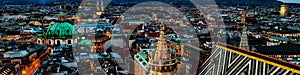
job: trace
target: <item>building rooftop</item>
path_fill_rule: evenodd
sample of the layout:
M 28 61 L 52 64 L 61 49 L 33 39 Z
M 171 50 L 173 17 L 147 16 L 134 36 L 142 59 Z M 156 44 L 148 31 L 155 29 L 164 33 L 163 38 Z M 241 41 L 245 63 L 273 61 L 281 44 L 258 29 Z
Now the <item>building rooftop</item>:
M 74 26 L 72 24 L 65 22 L 61 23 L 56 23 L 52 25 L 51 26 L 48 30 L 47 29 L 46 36 L 47 38 L 56 39 L 60 39 L 75 38 L 78 34 L 78 33 Z
M 78 42 L 78 45 L 92 45 L 94 44 L 90 41 L 92 40 L 80 40 L 82 41 Z
M 11 69 L 8 67 L 4 65 L 1 65 L 0 68 L 0 74 L 3 75 L 7 75 L 12 73 L 12 69 Z
M 3 54 L 3 58 L 10 58 L 23 57 L 27 56 L 29 53 L 27 51 L 23 50 L 21 51 L 8 51 L 4 53 Z
M 300 33 L 300 31 L 298 30 L 276 30 L 275 33 L 286 34 L 299 33 Z
M 148 55 L 142 52 L 138 52 L 135 56 L 136 57 L 134 57 L 137 62 L 139 62 L 139 64 L 143 65 L 143 67 L 147 70 L 149 68 L 148 59 Z
M 258 46 L 254 48 L 256 48 L 258 53 L 260 53 L 268 55 L 279 55 L 277 54 L 284 55 L 296 55 L 300 54 L 300 45 L 292 44 L 281 44 L 283 45 L 275 46 Z

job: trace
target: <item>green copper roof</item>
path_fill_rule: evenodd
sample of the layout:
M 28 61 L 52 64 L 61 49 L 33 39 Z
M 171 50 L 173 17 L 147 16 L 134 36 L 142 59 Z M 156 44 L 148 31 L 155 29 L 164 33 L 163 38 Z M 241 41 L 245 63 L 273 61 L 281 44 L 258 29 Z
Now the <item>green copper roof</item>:
M 59 14 L 56 16 L 61 17 L 65 17 L 67 15 L 63 14 Z
M 93 43 L 89 40 L 82 40 L 77 44 L 82 45 L 93 45 Z
M 44 34 L 38 34 L 35 36 L 40 37 L 44 37 Z
M 45 37 L 42 31 L 41 30 L 36 32 L 37 33 L 36 36 L 39 37 L 43 37 L 44 38 Z
M 76 38 L 78 34 L 74 26 L 69 23 L 65 22 L 59 22 L 57 23 L 56 23 L 50 26 L 51 27 L 47 30 L 46 35 L 46 37 L 52 39 L 65 39 L 72 38 Z
M 180 38 L 176 38 L 176 40 L 174 41 L 170 41 L 173 42 L 175 44 L 180 44 Z
M 138 56 L 139 56 L 144 59 L 147 59 L 148 56 L 146 56 L 148 55 L 142 52 L 139 52 L 135 55 Z
M 135 56 L 136 60 L 142 64 L 144 66 L 146 67 L 144 68 L 149 68 L 148 59 L 147 61 L 148 55 L 142 52 L 138 52 Z

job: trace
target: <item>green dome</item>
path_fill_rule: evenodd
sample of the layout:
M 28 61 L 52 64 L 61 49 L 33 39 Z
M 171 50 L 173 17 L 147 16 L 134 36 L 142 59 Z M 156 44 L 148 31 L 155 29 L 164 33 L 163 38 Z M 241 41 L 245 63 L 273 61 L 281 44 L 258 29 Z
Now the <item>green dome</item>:
M 69 23 L 65 22 L 59 22 L 57 23 L 56 23 L 50 26 L 51 27 L 47 30 L 46 35 L 46 37 L 52 39 L 65 39 L 72 38 L 76 38 L 78 34 L 74 26 Z

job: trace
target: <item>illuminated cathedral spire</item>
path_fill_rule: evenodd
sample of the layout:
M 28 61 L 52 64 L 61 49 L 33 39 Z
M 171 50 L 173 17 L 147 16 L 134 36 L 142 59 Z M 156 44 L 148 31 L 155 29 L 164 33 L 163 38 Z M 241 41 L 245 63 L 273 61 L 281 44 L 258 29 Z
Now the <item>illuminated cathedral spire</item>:
M 106 11 L 104 9 L 104 0 L 101 0 L 101 12 L 102 12 Z
M 247 29 L 246 31 L 247 28 L 244 24 L 243 28 L 242 35 L 240 43 L 240 46 L 238 47 L 243 48 L 249 50 L 248 38 L 247 33 Z
M 243 25 L 242 36 L 241 38 L 239 47 L 242 48 L 249 50 L 248 38 L 247 33 L 246 19 L 247 18 L 245 10 L 243 10 L 242 16 L 242 20 L 241 20 Z M 247 6 L 246 10 L 247 8 L 248 10 L 248 0 L 246 4 Z
M 155 51 L 152 54 L 154 55 L 149 59 L 150 71 L 150 75 L 175 75 L 176 69 L 176 59 L 172 56 L 171 52 L 169 52 L 165 38 L 165 34 L 164 29 L 165 31 L 165 27 L 161 22 L 160 28 L 161 26 L 160 31 L 160 37 L 158 39 L 157 47 Z
M 97 1 L 96 5 L 97 9 L 96 15 L 100 15 L 104 14 L 105 11 L 104 8 L 105 10 L 104 5 L 104 0 L 97 0 L 96 3 Z
M 283 3 L 280 8 L 280 16 L 284 17 L 288 15 L 288 10 L 289 6 L 284 3 Z M 283 2 L 285 2 L 284 0 Z

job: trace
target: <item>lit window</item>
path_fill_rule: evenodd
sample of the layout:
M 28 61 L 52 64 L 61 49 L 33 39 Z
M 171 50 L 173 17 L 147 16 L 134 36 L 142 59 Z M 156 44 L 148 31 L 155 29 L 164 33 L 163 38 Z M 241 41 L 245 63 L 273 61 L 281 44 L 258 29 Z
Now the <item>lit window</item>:
M 281 58 L 281 55 L 277 55 L 276 57 Z
M 287 58 L 287 60 L 293 60 L 293 58 Z

